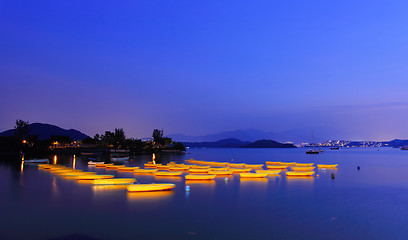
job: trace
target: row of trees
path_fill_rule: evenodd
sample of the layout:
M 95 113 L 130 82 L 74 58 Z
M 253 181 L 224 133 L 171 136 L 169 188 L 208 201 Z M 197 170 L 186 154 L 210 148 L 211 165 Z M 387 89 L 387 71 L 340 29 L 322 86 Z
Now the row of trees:
M 171 149 L 185 151 L 185 147 L 182 143 L 173 141 L 172 138 L 164 137 L 163 130 L 155 129 L 153 131 L 152 137 L 152 141 L 143 141 L 139 139 L 131 138 L 127 138 L 123 129 L 121 128 L 115 128 L 114 132 L 108 131 L 101 135 L 97 134 L 92 138 L 89 137 L 81 141 L 84 144 L 96 145 L 101 147 L 110 148 L 119 148 L 136 150 L 151 149 Z

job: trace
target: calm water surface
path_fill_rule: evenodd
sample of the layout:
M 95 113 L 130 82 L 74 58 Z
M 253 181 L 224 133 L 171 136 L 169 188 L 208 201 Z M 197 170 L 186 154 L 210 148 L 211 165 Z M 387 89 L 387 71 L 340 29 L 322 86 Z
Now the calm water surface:
M 46 171 L 38 170 L 36 165 L 25 164 L 23 168 L 18 164 L 0 163 L 0 204 L 1 208 L 0 223 L 0 239 L 69 239 L 75 237 L 81 239 L 301 239 L 408 239 L 408 151 L 382 148 L 372 149 L 342 149 L 338 151 L 327 150 L 322 155 L 305 155 L 305 149 L 189 149 L 186 155 L 159 156 L 158 160 L 165 163 L 171 161 L 181 162 L 191 158 L 202 160 L 259 163 L 267 161 L 290 161 L 340 164 L 337 170 L 318 171 L 319 177 L 303 178 L 270 177 L 260 180 L 244 180 L 235 175 L 217 178 L 208 182 L 186 182 L 183 177 L 174 178 L 156 177 L 152 175 L 138 175 L 88 167 L 86 157 L 75 157 L 75 168 L 102 173 L 113 174 L 119 177 L 135 177 L 138 183 L 169 182 L 177 184 L 173 192 L 129 193 L 122 187 L 97 187 L 56 176 Z M 137 166 L 151 160 L 151 156 L 137 156 L 126 165 Z M 72 167 L 73 156 L 59 156 L 56 163 Z M 191 191 L 185 192 L 185 185 L 190 185 Z M 330 174 L 335 173 L 335 180 L 331 179 Z

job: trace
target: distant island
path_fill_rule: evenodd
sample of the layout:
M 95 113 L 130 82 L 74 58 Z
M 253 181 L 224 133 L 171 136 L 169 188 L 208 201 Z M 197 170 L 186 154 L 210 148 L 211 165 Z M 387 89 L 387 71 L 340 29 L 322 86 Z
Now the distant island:
M 288 144 L 288 143 L 283 144 L 272 140 L 260 140 L 253 142 L 246 141 L 242 141 L 238 139 L 232 138 L 226 138 L 228 139 L 224 139 L 214 142 L 183 142 L 183 143 L 186 147 L 195 148 L 295 148 L 297 147 L 292 144 Z

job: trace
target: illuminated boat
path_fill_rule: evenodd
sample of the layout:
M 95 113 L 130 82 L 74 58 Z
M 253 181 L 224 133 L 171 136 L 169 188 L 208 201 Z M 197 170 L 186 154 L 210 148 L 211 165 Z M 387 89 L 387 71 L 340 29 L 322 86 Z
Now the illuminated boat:
M 245 167 L 245 163 L 227 163 L 228 168 L 229 167 L 238 168 L 244 168 Z
M 297 164 L 296 162 L 281 162 L 280 165 L 293 166 Z
M 62 169 L 64 170 L 60 170 L 52 171 L 52 173 L 59 175 L 63 175 L 65 173 L 81 173 L 82 171 L 83 170 L 68 169 Z
M 283 162 L 276 162 L 266 161 L 266 165 L 279 165 Z
M 190 169 L 207 169 L 211 167 L 209 166 L 204 166 L 192 165 L 191 164 Z
M 176 167 L 177 167 L 189 169 L 192 165 L 181 164 L 177 164 L 173 166 Z
M 263 168 L 264 164 L 245 164 L 245 167 L 248 168 Z
M 179 176 L 183 174 L 183 172 L 181 171 L 168 172 L 164 171 L 159 171 L 155 172 L 155 175 L 158 176 Z
M 225 162 L 208 162 L 207 164 L 211 166 L 219 166 L 224 167 L 222 166 L 227 166 L 227 163 Z
M 189 171 L 191 173 L 208 173 L 210 170 L 210 168 L 202 169 L 194 169 L 190 168 Z
M 210 168 L 210 171 L 226 171 L 230 169 L 229 167 L 223 167 L 217 168 L 213 167 L 215 168 Z
M 257 170 L 254 172 L 259 173 L 265 173 L 269 175 L 274 175 L 278 174 L 283 170 Z
M 75 179 L 82 180 L 88 180 L 101 179 L 114 178 L 114 175 L 98 175 L 88 174 L 84 174 L 82 175 L 81 175 L 74 177 Z
M 315 168 L 316 167 L 291 167 L 292 171 L 313 171 Z
M 144 168 L 157 168 L 158 164 L 156 164 L 146 163 L 145 165 L 144 163 Z
M 77 176 L 82 175 L 96 175 L 96 172 L 62 172 L 64 173 L 59 173 L 58 175 L 69 177 Z
M 158 171 L 157 169 L 134 169 L 134 173 L 154 173 Z
M 291 171 L 287 171 L 286 174 L 288 176 L 310 176 L 314 174 L 314 171 L 299 171 L 295 172 Z
M 215 178 L 216 176 L 217 175 L 213 175 L 199 174 L 188 174 L 190 175 L 185 175 L 185 179 L 188 180 L 211 180 Z
M 132 184 L 127 186 L 127 190 L 130 192 L 143 192 L 158 191 L 172 190 L 175 186 L 175 184 L 167 183 L 161 183 L 159 184 Z
M 103 164 L 95 164 L 95 167 L 98 168 L 106 168 L 108 166 L 113 165 L 113 163 L 107 163 Z
M 295 166 L 298 167 L 310 167 L 314 165 L 314 163 L 296 163 Z
M 169 171 L 184 171 L 190 169 L 187 167 L 169 167 Z
M 267 169 L 269 170 L 274 169 L 285 169 L 289 166 L 283 165 L 267 165 Z
M 320 168 L 337 168 L 338 164 L 317 164 L 317 167 Z
M 233 171 L 229 170 L 218 171 L 210 170 L 208 173 L 208 174 L 213 175 L 229 175 L 233 173 Z
M 234 173 L 242 173 L 249 172 L 253 169 L 251 168 L 231 168 L 228 170 L 230 170 Z
M 120 167 L 119 166 L 118 171 L 128 172 L 132 172 L 136 169 L 139 169 L 139 167 Z
M 106 162 L 96 162 L 90 161 L 89 160 L 88 165 L 104 164 Z
M 262 178 L 267 176 L 269 174 L 267 173 L 240 173 L 240 177 L 243 178 Z
M 126 166 L 124 165 L 110 165 L 105 168 L 107 169 L 116 169 L 121 168 Z
M 91 184 L 96 185 L 118 185 L 131 184 L 135 182 L 137 180 L 133 178 L 111 178 L 109 179 L 96 179 L 92 180 Z
M 166 165 L 158 165 L 157 168 L 159 170 L 168 170 L 170 166 Z

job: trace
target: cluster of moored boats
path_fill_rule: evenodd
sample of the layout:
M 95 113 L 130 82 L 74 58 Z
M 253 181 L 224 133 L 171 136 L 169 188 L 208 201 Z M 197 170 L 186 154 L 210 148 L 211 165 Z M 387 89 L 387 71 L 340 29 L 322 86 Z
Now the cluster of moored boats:
M 91 161 L 87 164 L 99 168 L 105 168 L 109 170 L 115 170 L 123 172 L 131 172 L 135 174 L 151 174 L 162 177 L 176 177 L 184 175 L 185 180 L 212 180 L 218 176 L 238 175 L 241 178 L 265 178 L 269 176 L 277 176 L 284 172 L 287 177 L 310 177 L 314 175 L 316 167 L 320 169 L 336 169 L 338 164 L 321 164 L 307 163 L 285 162 L 265 162 L 265 164 L 253 164 L 241 163 L 223 162 L 203 161 L 190 159 L 185 161 L 186 163 L 179 164 L 172 162 L 165 165 L 151 162 L 144 164 L 143 168 L 137 167 L 131 167 L 112 163 L 96 162 Z M 87 172 L 60 165 L 48 164 L 40 164 L 39 168 L 64 177 L 70 179 L 74 179 L 84 181 L 94 185 L 127 185 L 128 192 L 136 192 L 170 190 L 176 186 L 170 183 L 150 184 L 135 184 L 136 178 L 115 178 L 114 175 L 98 174 L 95 172 Z

